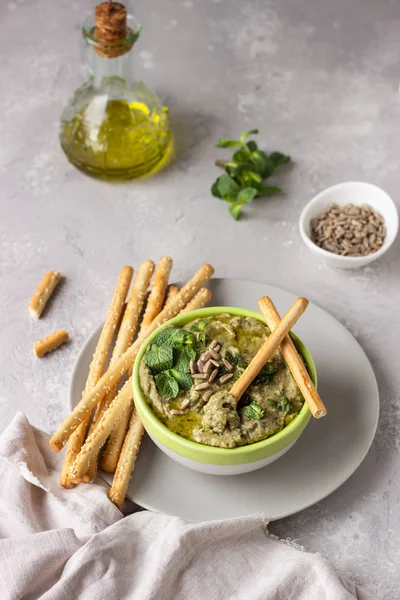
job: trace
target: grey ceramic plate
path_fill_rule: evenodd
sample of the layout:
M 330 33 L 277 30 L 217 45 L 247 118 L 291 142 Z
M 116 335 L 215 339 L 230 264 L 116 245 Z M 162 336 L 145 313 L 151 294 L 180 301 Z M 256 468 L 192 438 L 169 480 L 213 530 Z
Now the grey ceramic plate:
M 328 415 L 320 421 L 312 420 L 294 447 L 280 459 L 259 471 L 237 476 L 219 476 L 203 475 L 180 466 L 162 453 L 146 436 L 141 448 L 128 494 L 130 499 L 145 508 L 178 516 L 190 521 L 198 521 L 237 517 L 262 512 L 268 520 L 274 520 L 288 516 L 314 504 L 336 490 L 357 468 L 365 456 L 372 442 L 376 429 L 379 411 L 379 395 L 374 373 L 366 355 L 356 340 L 339 322 L 323 310 L 311 304 L 294 329 L 308 347 L 316 363 L 320 393 L 328 409 Z M 282 315 L 296 298 L 292 294 L 268 285 L 237 280 L 215 279 L 210 283 L 213 294 L 212 305 L 228 305 L 257 310 L 257 300 L 264 295 L 270 295 Z M 100 328 L 88 340 L 78 358 L 73 374 L 70 391 L 71 406 L 75 406 L 80 398 Z M 102 473 L 107 482 L 111 482 L 111 477 Z

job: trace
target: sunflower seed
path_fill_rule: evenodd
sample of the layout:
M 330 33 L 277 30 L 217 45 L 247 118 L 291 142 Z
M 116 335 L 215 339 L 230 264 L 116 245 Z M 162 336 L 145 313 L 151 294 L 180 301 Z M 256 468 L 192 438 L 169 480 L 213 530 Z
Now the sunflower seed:
M 218 352 L 217 352 L 213 349 L 212 348 L 209 352 L 210 357 L 211 357 L 215 360 L 219 360 L 220 356 Z
M 204 368 L 204 372 L 207 376 L 210 373 L 213 367 L 213 363 L 212 365 L 211 360 L 209 360 L 206 364 Z
M 170 412 L 171 415 L 181 415 L 185 414 L 183 410 L 173 409 L 171 409 Z
M 217 376 L 218 374 L 218 369 L 214 369 L 211 374 L 208 380 L 209 383 L 213 382 Z
M 203 372 L 204 366 L 205 364 L 203 360 L 201 358 L 197 363 L 197 367 L 199 372 Z
M 221 384 L 227 383 L 227 382 L 233 378 L 233 374 L 227 374 L 223 376 L 219 379 L 219 380 Z
M 216 347 L 219 343 L 218 341 L 214 339 L 211 343 L 209 347 L 211 349 L 215 348 L 215 345 Z
M 208 382 L 204 382 L 204 383 L 199 384 L 195 386 L 194 390 L 199 391 L 204 390 L 209 388 L 209 384 Z
M 225 358 L 222 359 L 223 364 L 228 371 L 232 371 L 233 369 L 233 365 Z
M 196 363 L 193 359 L 190 362 L 190 371 L 192 375 L 196 373 L 197 372 Z
M 209 362 L 214 366 L 218 368 L 219 368 L 220 364 L 219 362 L 212 359 L 211 358 Z
M 186 409 L 189 405 L 190 403 L 190 399 L 187 398 L 183 400 L 181 404 L 181 410 L 182 410 Z
M 195 379 L 206 379 L 207 375 L 204 373 L 198 373 L 196 374 L 192 374 L 192 378 Z
M 208 402 L 208 401 L 211 397 L 213 395 L 213 391 L 211 390 L 207 391 L 206 391 L 203 396 L 203 400 L 206 402 Z

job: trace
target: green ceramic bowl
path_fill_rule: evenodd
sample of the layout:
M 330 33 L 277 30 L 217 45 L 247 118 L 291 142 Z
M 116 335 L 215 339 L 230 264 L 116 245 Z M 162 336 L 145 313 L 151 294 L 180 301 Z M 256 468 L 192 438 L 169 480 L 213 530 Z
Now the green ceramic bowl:
M 252 317 L 264 323 L 265 321 L 260 313 L 233 307 L 211 307 L 180 315 L 170 320 L 152 334 L 143 344 L 136 359 L 133 374 L 133 381 L 135 404 L 146 431 L 159 448 L 174 460 L 192 469 L 211 474 L 237 474 L 252 471 L 262 467 L 272 462 L 281 456 L 294 444 L 301 434 L 309 421 L 311 414 L 305 402 L 300 412 L 289 425 L 276 434 L 262 441 L 232 449 L 227 449 L 212 447 L 189 440 L 169 430 L 155 415 L 147 402 L 140 385 L 139 372 L 140 363 L 155 337 L 163 328 L 171 326 L 183 326 L 197 318 L 202 318 L 227 313 L 234 316 Z M 297 349 L 304 359 L 313 383 L 317 385 L 317 376 L 314 362 L 308 350 L 298 337 L 291 333 L 292 338 Z

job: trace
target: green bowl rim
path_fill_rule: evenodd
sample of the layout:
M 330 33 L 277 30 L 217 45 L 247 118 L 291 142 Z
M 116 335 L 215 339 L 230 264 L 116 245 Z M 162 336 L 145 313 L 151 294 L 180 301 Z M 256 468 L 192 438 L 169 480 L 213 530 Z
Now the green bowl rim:
M 149 420 L 154 430 L 169 441 L 169 448 L 180 454 L 192 456 L 196 454 L 196 460 L 207 462 L 212 462 L 211 458 L 220 459 L 225 463 L 228 457 L 232 460 L 238 459 L 242 462 L 251 462 L 250 455 L 257 453 L 261 450 L 267 451 L 269 447 L 279 444 L 280 448 L 287 446 L 283 442 L 285 438 L 289 438 L 288 442 L 297 439 L 296 433 L 298 429 L 300 435 L 310 418 L 311 414 L 305 402 L 299 414 L 285 427 L 279 432 L 261 441 L 231 449 L 220 448 L 199 443 L 183 437 L 169 430 L 156 416 L 147 402 L 140 386 L 139 371 L 140 363 L 148 347 L 163 328 L 174 326 L 182 326 L 198 318 L 226 313 L 236 316 L 253 317 L 265 324 L 265 320 L 260 313 L 246 309 L 227 306 L 219 306 L 200 309 L 179 315 L 171 319 L 154 331 L 145 341 L 139 351 L 134 365 L 133 376 L 133 387 L 136 406 L 146 429 L 146 420 Z M 310 376 L 315 386 L 317 385 L 317 376 L 314 362 L 308 349 L 294 333 L 289 332 L 298 350 L 306 361 Z

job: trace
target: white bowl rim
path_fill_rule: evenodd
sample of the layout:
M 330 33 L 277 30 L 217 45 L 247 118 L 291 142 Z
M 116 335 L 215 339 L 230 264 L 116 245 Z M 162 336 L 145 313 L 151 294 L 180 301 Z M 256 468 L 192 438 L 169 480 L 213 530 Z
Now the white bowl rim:
M 335 184 L 324 189 L 314 196 L 304 207 L 301 213 L 299 221 L 299 228 L 302 239 L 310 248 L 324 257 L 334 258 L 345 261 L 349 263 L 358 264 L 363 263 L 367 257 L 371 261 L 377 259 L 385 253 L 393 244 L 397 236 L 399 224 L 399 218 L 397 206 L 389 194 L 377 185 L 363 181 L 348 181 Z M 306 231 L 305 222 L 306 214 L 309 208 L 329 192 L 345 187 L 350 185 L 357 185 L 366 186 L 374 189 L 385 195 L 387 199 L 394 209 L 396 216 L 396 220 L 394 232 L 391 240 L 387 240 L 385 245 L 386 238 L 381 248 L 373 254 L 359 257 L 342 256 L 321 248 L 312 241 Z

